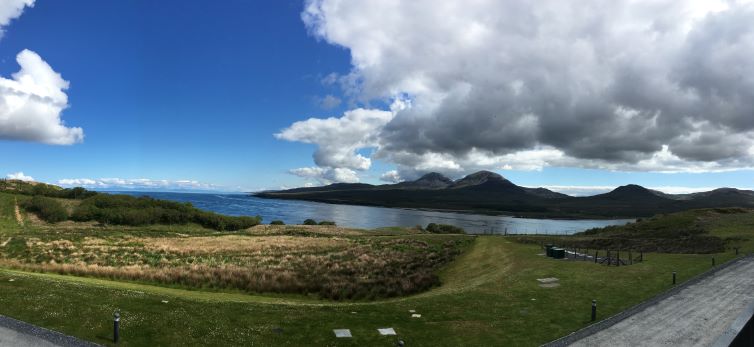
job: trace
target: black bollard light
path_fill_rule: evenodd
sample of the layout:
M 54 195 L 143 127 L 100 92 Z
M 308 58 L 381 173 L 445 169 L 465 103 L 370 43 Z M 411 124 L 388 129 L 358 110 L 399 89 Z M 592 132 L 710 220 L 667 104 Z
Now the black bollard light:
M 117 344 L 119 340 L 119 327 L 120 315 L 118 311 L 115 311 L 114 315 L 113 316 L 113 328 L 114 326 L 113 335 L 113 342 Z
M 676 274 L 675 270 L 672 274 L 672 284 L 675 285 L 676 283 Z
M 714 268 L 715 264 L 715 259 L 716 258 L 712 257 L 712 265 Z
M 591 315 L 591 320 L 592 322 L 596 321 L 596 314 L 597 306 L 597 302 L 596 300 L 592 300 Z

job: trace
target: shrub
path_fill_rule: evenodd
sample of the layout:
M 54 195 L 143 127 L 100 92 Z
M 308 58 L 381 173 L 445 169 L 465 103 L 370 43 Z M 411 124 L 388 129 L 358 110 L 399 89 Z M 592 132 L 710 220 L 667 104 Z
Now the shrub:
M 465 233 L 464 229 L 456 226 L 445 224 L 439 224 L 431 223 L 426 226 L 426 231 L 437 234 L 460 234 Z
M 42 183 L 36 183 L 13 180 L 0 179 L 0 191 L 6 191 L 18 194 L 37 196 L 42 196 L 55 198 L 76 199 L 83 199 L 98 194 L 95 192 L 89 191 L 80 187 L 65 189 L 55 186 Z
M 82 201 L 72 214 L 71 219 L 78 221 L 86 221 L 95 220 L 104 224 L 126 225 L 135 226 L 154 224 L 178 224 L 195 223 L 204 227 L 221 231 L 246 229 L 261 223 L 261 217 L 238 216 L 240 217 L 227 216 L 200 210 L 187 203 L 182 203 L 145 197 L 136 197 L 124 195 L 97 194 Z
M 55 223 L 69 219 L 68 218 L 68 213 L 64 206 L 60 202 L 48 197 L 38 196 L 31 197 L 31 199 L 24 203 L 24 208 L 28 211 L 36 214 L 43 220 L 50 223 Z
M 315 220 L 311 219 L 307 219 L 302 223 L 305 225 L 317 225 L 317 222 Z
M 270 225 L 285 225 L 285 223 L 283 221 L 279 220 L 274 220 L 270 222 Z
M 333 221 L 321 221 L 317 224 L 322 225 L 334 226 L 337 224 Z

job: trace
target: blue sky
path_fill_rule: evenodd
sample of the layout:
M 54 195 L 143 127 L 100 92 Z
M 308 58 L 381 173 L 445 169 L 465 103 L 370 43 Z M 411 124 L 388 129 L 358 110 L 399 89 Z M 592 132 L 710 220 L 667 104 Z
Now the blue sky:
M 654 187 L 754 187 L 752 172 L 742 158 L 732 165 L 729 157 L 706 160 L 717 165 L 700 170 L 698 159 L 688 161 L 688 170 L 644 167 L 604 159 L 599 155 L 579 156 L 541 139 L 535 147 L 562 149 L 571 160 L 544 159 L 532 166 L 519 150 L 509 166 L 498 145 L 488 156 L 496 158 L 493 164 L 480 164 L 484 144 L 471 144 L 455 163 L 443 166 L 440 159 L 428 166 L 415 159 L 406 160 L 386 148 L 397 147 L 399 142 L 387 143 L 392 137 L 370 138 L 391 120 L 386 129 L 400 127 L 401 112 L 418 112 L 427 98 L 409 88 L 395 92 L 396 86 L 411 85 L 405 81 L 386 81 L 380 90 L 375 76 L 390 75 L 384 68 L 376 73 L 359 66 L 370 53 L 337 28 L 321 24 L 337 15 L 312 10 L 312 6 L 326 7 L 325 1 L 309 2 L 309 14 L 320 16 L 317 23 L 302 21 L 303 1 L 64 1 L 38 0 L 5 27 L 0 43 L 0 76 L 7 78 L 20 69 L 15 56 L 26 49 L 34 52 L 68 83 L 67 104 L 61 115 L 64 126 L 83 128 L 84 140 L 68 145 L 53 145 L 34 140 L 0 137 L 0 175 L 22 172 L 38 181 L 56 183 L 109 178 L 112 185 L 132 185 L 134 179 L 168 182 L 154 189 L 175 189 L 174 181 L 190 181 L 201 189 L 254 190 L 358 180 L 370 183 L 383 183 L 379 178 L 387 171 L 407 180 L 427 171 L 440 171 L 455 177 L 477 169 L 493 169 L 520 185 L 610 187 L 630 183 Z M 350 110 L 374 110 L 386 113 L 373 115 L 381 128 L 365 128 L 363 138 L 344 144 L 300 134 L 304 126 L 320 126 L 313 123 L 299 123 L 311 118 L 341 117 Z M 415 108 L 390 114 L 390 106 L 397 100 L 415 103 Z M 459 151 L 439 147 L 426 149 L 444 158 Z M 348 148 L 348 161 L 342 161 L 341 148 Z M 460 132 L 454 135 L 462 139 L 476 134 Z M 355 114 L 355 123 L 368 122 L 359 114 Z M 360 89 L 347 81 L 354 76 Z M 274 136 L 289 128 L 289 136 Z M 313 158 L 312 153 L 319 148 L 322 156 Z M 298 168 L 309 168 L 315 171 L 292 171 Z M 355 163 L 361 157 L 369 162 Z

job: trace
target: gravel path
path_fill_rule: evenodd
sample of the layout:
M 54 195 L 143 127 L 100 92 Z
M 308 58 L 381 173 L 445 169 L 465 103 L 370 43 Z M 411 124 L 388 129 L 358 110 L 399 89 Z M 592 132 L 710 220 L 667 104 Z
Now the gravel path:
M 610 327 L 575 342 L 571 346 L 710 346 L 731 324 L 747 306 L 754 301 L 754 258 L 749 257 L 695 284 L 688 286 L 677 293 L 641 311 Z

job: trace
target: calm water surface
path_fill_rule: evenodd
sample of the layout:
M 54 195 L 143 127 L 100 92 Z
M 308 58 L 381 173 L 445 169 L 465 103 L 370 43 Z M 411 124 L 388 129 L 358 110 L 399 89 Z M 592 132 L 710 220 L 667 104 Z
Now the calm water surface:
M 306 218 L 334 221 L 340 226 L 369 229 L 392 226 L 411 226 L 420 225 L 425 226 L 429 223 L 449 224 L 464 228 L 468 233 L 551 234 L 571 234 L 592 228 L 625 224 L 634 220 L 629 219 L 613 220 L 569 220 L 537 219 L 444 212 L 348 205 L 340 205 L 303 201 L 264 199 L 242 194 L 171 193 L 161 192 L 117 192 L 132 195 L 145 195 L 160 199 L 191 203 L 198 208 L 228 215 L 259 215 L 263 217 L 263 222 L 268 223 L 273 220 L 281 220 L 288 224 L 301 224 Z

